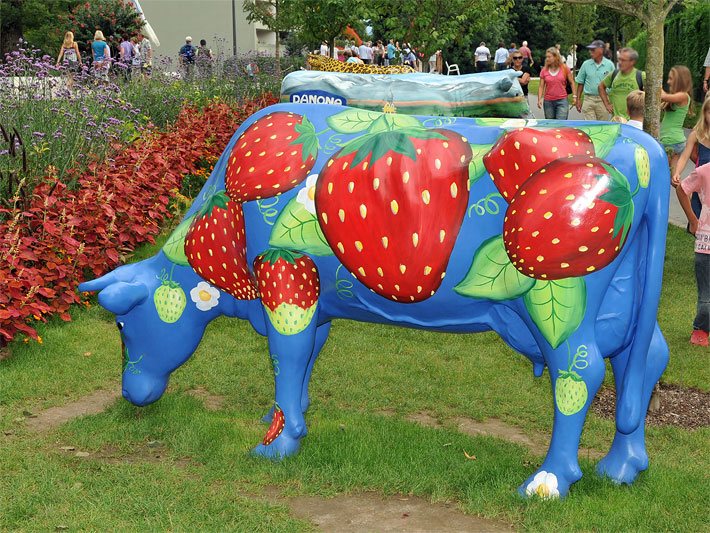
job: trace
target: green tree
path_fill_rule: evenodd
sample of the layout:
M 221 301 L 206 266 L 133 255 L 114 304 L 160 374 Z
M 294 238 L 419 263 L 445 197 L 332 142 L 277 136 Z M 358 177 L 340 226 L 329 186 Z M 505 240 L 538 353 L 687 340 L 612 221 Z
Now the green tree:
M 37 48 L 50 55 L 55 55 L 60 45 L 64 32 L 73 28 L 61 28 L 58 23 L 61 16 L 67 13 L 79 4 L 80 0 L 54 0 L 50 2 L 43 0 L 0 0 L 0 57 L 13 49 L 21 38 L 27 41 L 30 46 Z
M 270 30 L 275 32 L 275 40 L 276 76 L 281 77 L 281 68 L 280 61 L 281 53 L 280 49 L 281 45 L 281 33 L 293 29 L 297 24 L 294 14 L 296 6 L 299 2 L 295 0 L 243 0 L 243 9 L 247 16 L 247 21 L 251 23 L 258 22 L 262 24 Z
M 664 36 L 664 25 L 667 16 L 680 0 L 547 0 L 554 5 L 558 5 L 562 2 L 573 4 L 595 4 L 601 8 L 607 8 L 632 17 L 637 17 L 645 27 L 648 35 L 646 68 L 644 129 L 656 138 L 659 136 L 661 102 L 660 98 L 663 80 Z M 690 0 L 686 0 L 686 3 L 695 3 Z
M 332 55 L 334 45 L 334 40 L 341 35 L 348 26 L 358 27 L 362 26 L 363 19 L 368 18 L 365 10 L 366 0 L 295 0 L 296 8 L 295 18 L 297 25 L 297 30 L 303 40 L 316 44 L 326 40 L 329 44 Z

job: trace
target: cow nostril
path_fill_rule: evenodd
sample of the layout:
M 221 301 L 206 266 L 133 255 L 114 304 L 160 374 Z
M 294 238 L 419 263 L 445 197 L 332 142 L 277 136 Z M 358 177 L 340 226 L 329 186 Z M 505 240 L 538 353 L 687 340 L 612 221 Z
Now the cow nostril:
M 123 331 L 122 330 L 124 327 L 124 323 L 119 321 L 117 321 L 116 324 L 119 331 Z

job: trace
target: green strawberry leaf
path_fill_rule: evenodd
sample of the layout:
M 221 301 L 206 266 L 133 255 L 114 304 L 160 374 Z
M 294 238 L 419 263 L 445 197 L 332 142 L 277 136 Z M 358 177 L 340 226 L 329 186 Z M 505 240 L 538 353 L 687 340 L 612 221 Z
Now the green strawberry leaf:
M 595 149 L 595 155 L 599 158 L 603 158 L 610 152 L 616 141 L 620 132 L 620 124 L 603 124 L 601 125 L 582 126 L 575 128 L 587 134 L 591 139 Z
M 318 150 L 320 147 L 314 125 L 310 122 L 306 116 L 302 116 L 302 123 L 296 125 L 295 129 L 300 135 L 293 141 L 290 144 L 294 145 L 301 144 L 303 145 L 302 154 L 302 162 L 306 162 L 309 157 L 317 158 Z
M 630 185 L 626 177 L 615 168 L 608 164 L 602 163 L 603 168 L 609 173 L 611 180 L 607 192 L 600 196 L 600 199 L 612 204 L 618 208 L 614 221 L 614 227 L 613 236 L 615 238 L 622 231 L 621 244 L 625 242 L 626 237 L 632 223 L 634 214 L 634 209 L 633 198 L 630 189 Z
M 424 129 L 423 124 L 416 118 L 412 116 L 408 115 L 385 113 L 384 116 L 386 121 L 391 125 L 393 129 Z
M 511 120 L 507 118 L 475 118 L 475 124 L 482 126 L 499 126 L 509 120 Z
M 296 200 L 298 198 L 292 198 L 282 211 L 274 224 L 269 241 L 269 246 L 297 250 L 309 254 L 321 256 L 334 255 L 323 234 L 315 215 L 306 210 L 305 206 Z
M 174 263 L 183 266 L 188 266 L 189 264 L 184 251 L 185 239 L 187 233 L 195 217 L 195 214 L 181 222 L 168 238 L 162 249 L 167 258 Z
M 474 298 L 483 298 L 498 301 L 514 299 L 528 292 L 535 284 L 535 280 L 521 274 L 510 261 L 506 253 L 502 236 L 498 235 L 485 241 L 475 253 L 471 266 L 465 278 L 454 287 L 454 291 L 463 296 Z
M 383 113 L 370 111 L 359 109 L 349 109 L 328 117 L 327 122 L 331 129 L 339 133 L 348 134 L 357 133 L 366 130 L 372 126 L 373 122 L 383 115 Z
M 472 156 L 471 162 L 469 164 L 469 182 L 472 186 L 486 171 L 483 161 L 483 156 L 491 150 L 493 144 L 471 144 Z
M 268 249 L 260 255 L 261 261 L 265 263 L 275 264 L 280 259 L 281 259 L 290 264 L 294 264 L 296 259 L 302 256 L 303 254 L 290 250 L 276 247 L 276 248 L 273 247 Z
M 586 310 L 586 285 L 583 278 L 568 278 L 557 280 L 537 280 L 532 288 L 523 297 L 525 305 L 531 318 L 542 334 L 552 347 L 556 348 L 570 336 L 580 325 Z
M 341 151 L 341 155 L 346 155 L 354 152 L 358 152 L 350 165 L 355 166 L 366 159 L 368 155 L 373 154 L 369 162 L 373 163 L 389 152 L 400 153 L 416 161 L 417 153 L 410 138 L 427 139 L 446 139 L 446 136 L 434 131 L 421 128 L 405 128 L 396 130 L 373 133 L 367 133 L 346 143 Z
M 220 190 L 208 198 L 206 202 L 202 205 L 197 214 L 195 219 L 200 219 L 210 215 L 214 207 L 218 207 L 222 209 L 227 209 L 227 204 L 230 200 L 225 191 L 226 190 Z

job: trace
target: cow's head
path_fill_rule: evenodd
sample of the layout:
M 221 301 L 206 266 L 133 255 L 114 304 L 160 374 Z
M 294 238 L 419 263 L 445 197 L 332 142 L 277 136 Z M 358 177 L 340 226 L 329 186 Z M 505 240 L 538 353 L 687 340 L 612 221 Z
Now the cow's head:
M 116 323 L 121 335 L 123 363 L 122 386 L 123 396 L 133 404 L 143 406 L 158 400 L 166 389 L 170 373 L 184 363 L 195 351 L 209 322 L 221 314 L 235 315 L 234 308 L 236 300 L 206 283 L 189 267 L 174 265 L 161 253 L 153 258 L 119 268 L 100 278 L 83 283 L 78 287 L 82 291 L 100 291 L 98 297 L 100 305 L 116 315 Z

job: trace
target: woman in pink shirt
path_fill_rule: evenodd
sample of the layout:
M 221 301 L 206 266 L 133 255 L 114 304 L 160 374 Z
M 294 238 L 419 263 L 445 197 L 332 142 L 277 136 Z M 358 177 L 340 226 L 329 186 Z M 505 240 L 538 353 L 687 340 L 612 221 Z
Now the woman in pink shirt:
M 710 162 L 696 168 L 689 176 L 682 180 L 676 190 L 680 203 L 688 219 L 690 226 L 690 232 L 695 235 L 695 269 L 698 293 L 697 310 L 690 341 L 694 345 L 708 347 L 708 331 L 710 327 Z M 693 193 L 698 193 L 702 206 L 701 212 L 698 218 L 692 210 L 689 196 Z
M 568 117 L 569 107 L 567 99 L 568 94 L 566 89 L 568 81 L 572 89 L 572 94 L 576 94 L 576 84 L 571 72 L 562 61 L 559 51 L 554 46 L 546 50 L 545 65 L 542 70 L 540 76 L 540 82 L 538 92 L 538 108 L 544 108 L 544 115 L 546 119 L 566 120 Z

